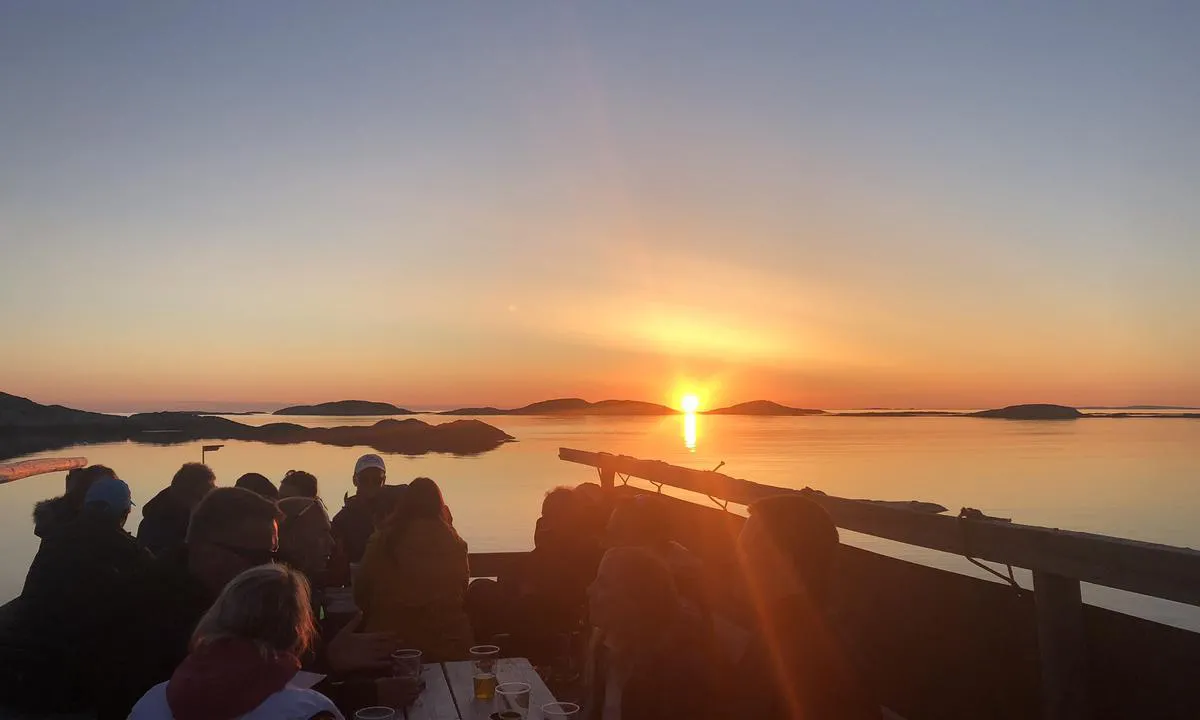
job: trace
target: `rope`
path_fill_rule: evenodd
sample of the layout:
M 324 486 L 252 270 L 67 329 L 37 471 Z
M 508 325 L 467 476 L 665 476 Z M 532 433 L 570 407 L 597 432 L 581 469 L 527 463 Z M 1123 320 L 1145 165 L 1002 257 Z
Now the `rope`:
M 1022 595 L 1024 590 L 1017 581 L 1011 564 L 1006 564 L 1007 571 L 1006 575 L 984 564 L 971 555 L 968 529 L 971 521 L 979 521 L 983 520 L 994 521 L 1011 522 L 1011 520 L 1002 518 L 994 518 L 984 515 L 981 511 L 971 508 L 962 508 L 957 517 L 962 539 L 963 556 L 974 565 L 998 578 L 1012 587 L 1018 596 Z

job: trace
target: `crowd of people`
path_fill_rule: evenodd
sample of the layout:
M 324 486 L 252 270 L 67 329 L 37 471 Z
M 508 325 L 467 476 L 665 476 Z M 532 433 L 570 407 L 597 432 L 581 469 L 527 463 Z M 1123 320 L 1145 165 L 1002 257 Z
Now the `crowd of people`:
M 419 648 L 426 662 L 462 660 L 477 643 L 502 643 L 506 655 L 529 657 L 539 664 L 577 664 L 584 678 L 584 713 L 595 720 L 640 720 L 644 718 L 880 718 L 880 712 L 825 616 L 839 536 L 822 508 L 797 494 L 768 498 L 753 505 L 736 544 L 745 608 L 743 639 L 726 641 L 706 589 L 704 563 L 672 536 L 664 499 L 650 494 L 614 500 L 594 482 L 546 493 L 529 555 L 496 578 L 471 579 L 467 550 L 437 484 L 428 477 L 388 486 L 385 460 L 368 453 L 353 468 L 354 493 L 330 519 L 313 474 L 294 469 L 276 485 L 259 473 L 246 473 L 231 487 L 217 487 L 214 473 L 205 464 L 186 463 L 144 508 L 136 537 L 123 529 L 134 504 L 129 486 L 110 468 L 94 465 L 68 473 L 65 494 L 34 507 L 34 532 L 42 540 L 20 596 L 11 603 L 0 626 L 0 713 L 125 719 L 342 718 L 367 705 L 407 706 L 421 690 L 409 680 L 391 677 L 391 654 L 399 648 Z

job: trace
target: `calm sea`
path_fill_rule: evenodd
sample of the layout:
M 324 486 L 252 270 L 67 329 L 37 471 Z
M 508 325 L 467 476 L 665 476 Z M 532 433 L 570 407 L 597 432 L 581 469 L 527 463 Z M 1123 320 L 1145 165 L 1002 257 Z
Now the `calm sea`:
M 484 417 L 519 440 L 478 457 L 386 455 L 391 483 L 425 474 L 439 482 L 461 533 L 474 551 L 529 550 L 542 494 L 551 487 L 595 479 L 593 470 L 557 460 L 558 447 L 611 452 L 661 460 L 698 469 L 711 469 L 721 462 L 729 475 L 785 487 L 811 487 L 842 497 L 939 502 L 954 512 L 965 506 L 1025 523 L 1095 532 L 1181 546 L 1200 547 L 1200 419 L 1093 419 L 1070 422 L 1030 422 L 934 417 L 777 417 L 681 416 L 645 418 L 564 418 Z M 223 486 L 247 471 L 261 472 L 276 481 L 289 469 L 306 469 L 320 478 L 321 493 L 332 512 L 342 505 L 356 456 L 369 450 L 311 444 L 280 446 L 246 442 L 230 442 L 207 458 Z M 63 473 L 26 479 L 0 488 L 0 602 L 18 594 L 37 544 L 29 514 L 35 501 L 62 493 Z M 57 456 L 79 455 L 114 468 L 132 486 L 135 502 L 144 503 L 166 484 L 181 463 L 200 459 L 202 442 L 163 447 L 126 443 L 83 446 L 52 453 Z M 1200 631 L 1200 609 L 1106 589 L 1084 587 L 1088 602 Z M 982 577 L 983 573 L 958 557 L 844 532 L 844 541 L 910 560 Z M 291 417 L 286 420 L 309 425 L 371 424 L 379 418 Z M 279 420 L 270 416 L 237 416 L 236 420 L 257 425 Z M 136 507 L 127 528 L 135 530 L 140 517 Z M 1023 585 L 1031 585 L 1028 574 L 1017 573 Z M 431 415 L 422 419 L 436 423 L 448 419 Z

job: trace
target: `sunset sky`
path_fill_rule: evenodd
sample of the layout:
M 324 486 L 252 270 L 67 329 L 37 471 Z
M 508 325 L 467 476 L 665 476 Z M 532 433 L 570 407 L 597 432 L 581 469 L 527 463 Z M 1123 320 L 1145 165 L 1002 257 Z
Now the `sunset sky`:
M 910 406 L 973 407 L 1022 402 L 1200 404 L 1200 3 L 860 2 L 799 3 L 613 2 L 338 3 L 322 2 L 47 2 L 0 4 L 0 389 L 40 401 L 111 410 L 216 405 L 242 407 L 355 397 L 425 407 L 471 404 L 515 405 L 558 395 L 670 402 L 693 390 L 710 406 L 758 398 L 816 407 Z

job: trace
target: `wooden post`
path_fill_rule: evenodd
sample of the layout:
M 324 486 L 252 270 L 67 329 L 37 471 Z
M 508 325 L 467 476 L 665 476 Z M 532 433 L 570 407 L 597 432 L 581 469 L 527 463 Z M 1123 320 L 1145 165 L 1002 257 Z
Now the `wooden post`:
M 1086 720 L 1092 717 L 1089 699 L 1086 640 L 1079 580 L 1036 570 L 1033 575 L 1042 682 L 1043 716 L 1046 720 Z
M 615 481 L 615 470 L 608 468 L 599 468 L 600 482 L 603 491 L 610 491 L 614 489 Z

